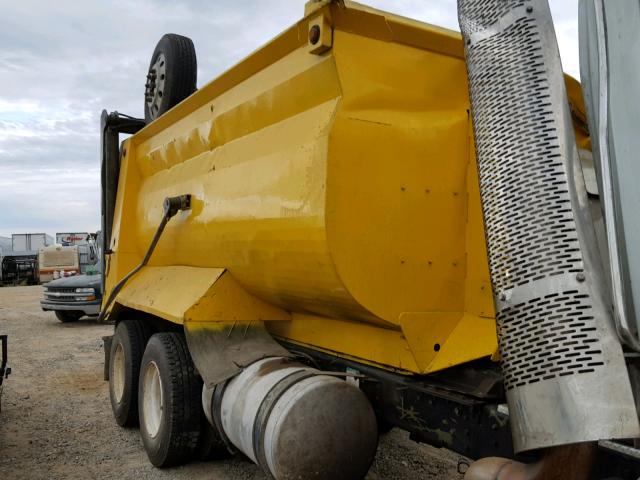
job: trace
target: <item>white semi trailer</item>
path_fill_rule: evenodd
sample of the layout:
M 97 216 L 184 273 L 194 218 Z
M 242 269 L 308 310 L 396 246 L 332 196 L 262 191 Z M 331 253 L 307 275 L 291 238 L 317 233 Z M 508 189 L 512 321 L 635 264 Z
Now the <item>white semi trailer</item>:
M 45 233 L 21 233 L 21 234 L 12 234 L 12 250 L 15 252 L 37 252 L 40 248 L 54 244 L 53 237 Z

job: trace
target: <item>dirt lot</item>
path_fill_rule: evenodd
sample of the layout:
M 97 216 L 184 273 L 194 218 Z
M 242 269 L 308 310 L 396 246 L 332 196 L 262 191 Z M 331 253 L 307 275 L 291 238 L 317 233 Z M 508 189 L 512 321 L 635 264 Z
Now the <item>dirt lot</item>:
M 202 463 L 196 462 L 177 468 L 159 471 L 150 465 L 143 450 L 137 430 L 119 428 L 112 417 L 108 395 L 108 386 L 103 380 L 103 356 L 101 336 L 111 334 L 113 327 L 97 324 L 89 318 L 73 324 L 61 324 L 52 313 L 40 311 L 38 300 L 42 291 L 41 287 L 0 287 L 0 332 L 9 334 L 10 365 L 14 371 L 5 384 L 0 417 L 0 480 L 26 479 L 176 479 L 261 480 L 266 478 L 257 467 L 239 455 L 228 461 Z M 367 476 L 367 480 L 434 479 L 454 480 L 462 478 L 457 473 L 457 456 L 447 451 L 416 444 L 400 431 L 394 431 L 382 437 L 375 463 Z

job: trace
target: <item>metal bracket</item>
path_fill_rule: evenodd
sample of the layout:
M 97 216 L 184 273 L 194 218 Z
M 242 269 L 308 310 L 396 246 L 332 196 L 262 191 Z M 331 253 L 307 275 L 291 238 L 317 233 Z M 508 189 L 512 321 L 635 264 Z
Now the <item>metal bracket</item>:
M 117 193 L 120 167 L 120 154 L 119 133 L 134 134 L 145 126 L 145 120 L 138 119 L 116 112 L 109 112 L 103 110 L 101 116 L 101 218 L 101 224 L 103 244 L 102 251 L 106 253 L 110 248 L 114 212 Z M 103 287 L 106 273 L 105 258 L 103 254 L 102 265 L 102 284 Z
M 7 335 L 0 335 L 1 354 L 0 369 L 0 411 L 1 409 L 1 399 L 3 388 L 3 380 L 7 378 L 11 373 L 11 368 L 7 366 L 8 362 L 8 339 Z

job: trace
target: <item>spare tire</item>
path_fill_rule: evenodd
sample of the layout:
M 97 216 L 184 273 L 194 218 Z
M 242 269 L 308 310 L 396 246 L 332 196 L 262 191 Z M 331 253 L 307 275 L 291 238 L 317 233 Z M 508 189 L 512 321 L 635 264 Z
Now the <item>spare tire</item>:
M 189 96 L 196 90 L 197 72 L 197 62 L 194 44 L 190 38 L 176 34 L 165 34 L 158 43 L 153 53 L 150 64 L 145 87 L 145 121 L 148 123 L 154 120 Z

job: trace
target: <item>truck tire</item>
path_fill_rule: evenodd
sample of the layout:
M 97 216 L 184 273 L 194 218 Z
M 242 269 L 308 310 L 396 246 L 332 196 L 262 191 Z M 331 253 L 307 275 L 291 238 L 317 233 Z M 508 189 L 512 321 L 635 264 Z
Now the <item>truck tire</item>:
M 140 366 L 146 344 L 151 334 L 150 328 L 145 322 L 138 320 L 122 320 L 117 326 L 111 344 L 109 359 L 109 389 L 110 399 L 114 416 L 119 425 L 125 427 L 136 426 L 138 422 L 138 385 Z
M 140 433 L 145 450 L 152 464 L 157 467 L 168 467 L 185 463 L 193 457 L 200 431 L 201 405 L 201 380 L 196 370 L 187 347 L 186 339 L 181 333 L 155 333 L 149 340 L 143 357 L 140 373 L 138 401 L 140 414 Z
M 71 311 L 55 311 L 55 315 L 60 322 L 67 323 L 78 321 L 83 315 L 83 312 Z
M 148 124 L 157 118 L 196 91 L 197 70 L 197 62 L 194 44 L 190 38 L 175 34 L 165 34 L 158 43 L 151 58 L 145 91 L 145 102 L 144 106 L 145 120 Z

